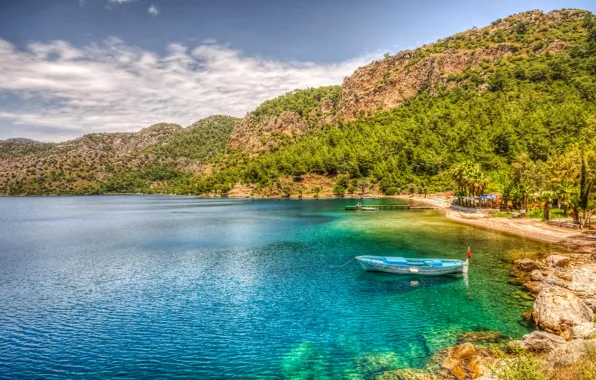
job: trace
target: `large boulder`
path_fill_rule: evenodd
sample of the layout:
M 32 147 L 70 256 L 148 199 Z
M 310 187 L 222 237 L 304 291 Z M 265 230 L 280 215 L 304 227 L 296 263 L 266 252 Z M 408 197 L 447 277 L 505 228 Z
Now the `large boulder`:
M 553 333 L 560 334 L 570 338 L 570 328 L 577 325 L 587 322 L 592 322 L 595 313 L 579 298 L 569 290 L 558 286 L 543 286 L 543 287 L 535 301 L 533 311 L 533 318 L 536 325 L 545 330 Z
M 521 258 L 523 259 L 519 259 L 515 260 L 514 264 L 517 269 L 524 272 L 531 272 L 535 270 L 539 270 L 542 269 L 542 265 L 540 263 L 528 258 Z
M 543 331 L 534 331 L 534 332 L 527 334 L 519 341 L 514 341 L 510 342 L 508 347 L 512 352 L 517 347 L 531 352 L 540 353 L 550 352 L 557 347 L 566 343 L 566 340 L 559 336 Z
M 584 263 L 580 265 L 571 267 L 563 271 L 557 270 L 546 278 L 542 283 L 545 284 L 555 285 L 567 289 L 583 300 L 591 308 L 593 312 L 596 312 L 596 263 Z

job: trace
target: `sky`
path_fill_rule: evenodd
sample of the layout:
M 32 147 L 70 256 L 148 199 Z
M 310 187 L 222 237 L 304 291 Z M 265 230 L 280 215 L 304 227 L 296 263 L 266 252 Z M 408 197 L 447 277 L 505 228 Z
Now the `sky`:
M 393 0 L 0 0 L 0 139 L 22 137 L 45 141 L 65 141 L 87 133 L 136 131 L 159 122 L 172 122 L 186 126 L 201 118 L 215 114 L 225 114 L 241 117 L 262 102 L 295 89 L 339 84 L 356 69 L 383 55 L 417 47 L 474 27 L 483 27 L 498 18 L 533 9 L 582 8 L 596 13 L 596 0 L 493 1 Z

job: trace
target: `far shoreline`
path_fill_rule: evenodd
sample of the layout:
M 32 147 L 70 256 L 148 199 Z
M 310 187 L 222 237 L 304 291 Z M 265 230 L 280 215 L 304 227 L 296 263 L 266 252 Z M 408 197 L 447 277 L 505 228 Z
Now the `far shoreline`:
M 297 197 L 266 196 L 260 197 L 236 194 L 227 196 L 150 193 L 105 193 L 101 194 L 60 194 L 38 195 L 2 195 L 0 198 L 28 198 L 61 197 L 112 196 L 157 196 L 186 197 L 199 199 L 260 200 L 313 200 L 350 199 L 356 200 L 365 199 L 371 200 L 380 199 L 397 199 L 408 202 L 415 202 L 430 205 L 442 211 L 447 219 L 460 223 L 477 227 L 492 231 L 529 239 L 546 243 L 559 245 L 577 253 L 590 254 L 596 254 L 596 233 L 569 229 L 550 225 L 538 220 L 529 218 L 520 219 L 504 218 L 491 218 L 481 214 L 463 212 L 452 208 L 446 199 L 440 199 L 429 197 L 422 197 L 403 195 L 389 196 L 378 194 L 350 194 L 340 197 L 331 194 Z

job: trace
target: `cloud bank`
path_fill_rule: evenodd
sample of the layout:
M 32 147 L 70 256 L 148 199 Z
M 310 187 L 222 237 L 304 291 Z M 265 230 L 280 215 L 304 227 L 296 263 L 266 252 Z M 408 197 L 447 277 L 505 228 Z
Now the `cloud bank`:
M 9 42 L 0 39 L 0 139 L 17 135 L 51 141 L 60 141 L 93 132 L 135 131 L 161 121 L 173 122 L 186 126 L 199 119 L 214 114 L 242 116 L 263 101 L 295 89 L 342 83 L 343 77 L 351 74 L 355 69 L 377 58 L 379 54 L 367 55 L 337 63 L 319 64 L 309 62 L 283 61 L 254 56 L 248 56 L 239 51 L 212 43 L 199 45 L 192 48 L 179 44 L 169 44 L 167 54 L 161 55 L 129 45 L 116 37 L 82 47 L 75 47 L 64 41 L 30 44 L 21 51 Z

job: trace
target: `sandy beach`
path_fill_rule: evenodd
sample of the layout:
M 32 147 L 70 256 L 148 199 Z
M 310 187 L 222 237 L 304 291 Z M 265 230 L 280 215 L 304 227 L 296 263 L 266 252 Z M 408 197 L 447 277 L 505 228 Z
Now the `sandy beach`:
M 432 198 L 406 197 L 403 199 L 409 199 L 434 205 L 444 210 L 447 218 L 458 222 L 476 226 L 515 235 L 561 245 L 574 250 L 580 253 L 596 254 L 596 231 L 582 231 L 559 227 L 549 225 L 537 219 L 527 218 L 523 219 L 501 218 L 491 218 L 484 214 L 463 212 L 451 208 L 449 202 L 440 198 Z

